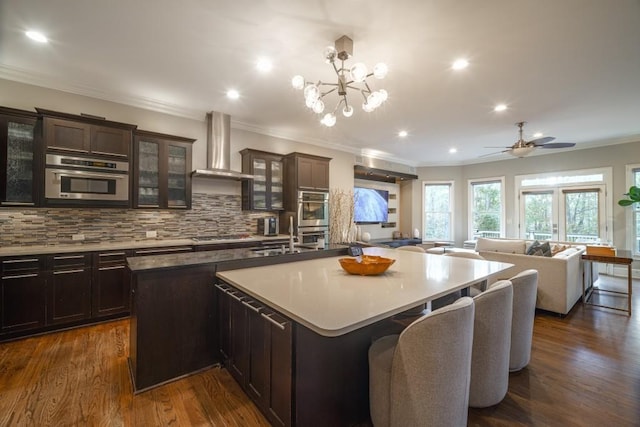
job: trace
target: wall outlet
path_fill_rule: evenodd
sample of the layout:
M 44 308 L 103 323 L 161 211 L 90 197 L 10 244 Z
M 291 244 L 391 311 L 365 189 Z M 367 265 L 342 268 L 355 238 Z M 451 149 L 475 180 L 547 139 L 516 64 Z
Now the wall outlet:
M 146 231 L 146 237 L 149 238 L 157 238 L 157 231 Z
M 85 240 L 85 238 L 84 234 L 76 234 L 72 235 L 72 240 L 75 241 L 81 241 Z

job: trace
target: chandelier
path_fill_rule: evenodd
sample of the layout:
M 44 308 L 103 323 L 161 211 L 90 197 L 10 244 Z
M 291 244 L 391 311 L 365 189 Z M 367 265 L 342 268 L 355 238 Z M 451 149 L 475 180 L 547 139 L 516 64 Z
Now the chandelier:
M 331 46 L 327 47 L 324 53 L 326 63 L 332 64 L 337 77 L 337 83 L 329 83 L 320 81 L 316 83 L 307 81 L 300 75 L 293 76 L 292 85 L 295 89 L 303 90 L 306 106 L 316 113 L 321 115 L 325 110 L 325 96 L 337 92 L 338 100 L 333 110 L 325 114 L 320 122 L 327 127 L 333 127 L 336 122 L 336 112 L 342 105 L 342 114 L 346 117 L 352 117 L 354 110 L 347 97 L 348 90 L 360 92 L 363 98 L 362 109 L 366 112 L 371 112 L 385 102 L 388 96 L 387 90 L 381 89 L 373 92 L 366 79 L 372 76 L 378 79 L 382 79 L 387 75 L 388 69 L 384 63 L 379 63 L 374 66 L 373 70 L 370 74 L 365 64 L 356 62 L 350 69 L 345 68 L 345 61 L 351 57 L 353 52 L 353 40 L 344 35 L 335 41 L 335 47 Z M 339 59 L 340 63 L 339 69 L 336 63 Z

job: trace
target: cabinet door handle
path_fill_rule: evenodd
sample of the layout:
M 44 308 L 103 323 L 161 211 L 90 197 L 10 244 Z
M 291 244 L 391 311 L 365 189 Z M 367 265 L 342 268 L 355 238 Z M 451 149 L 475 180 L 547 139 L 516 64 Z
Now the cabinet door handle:
M 242 302 L 245 297 L 239 297 L 234 293 L 236 292 L 231 291 L 227 293 L 229 294 L 228 295 L 234 299 L 239 302 Z
M 125 255 L 125 252 L 116 252 L 112 253 L 105 253 L 99 254 L 99 257 L 118 256 L 122 256 Z
M 3 276 L 2 275 L 2 279 L 12 279 L 29 278 L 36 277 L 38 276 L 37 272 L 32 274 L 15 275 Z
M 35 203 L 31 202 L 8 202 L 2 201 L 4 202 L 0 202 L 0 205 L 7 206 L 35 206 Z
M 256 307 L 255 307 L 249 303 L 251 302 L 244 301 L 241 301 L 243 305 L 244 305 L 253 311 L 257 313 L 261 313 L 260 312 L 262 308 Z
M 123 265 L 119 266 L 105 267 L 101 267 L 97 270 L 101 271 L 108 270 L 124 269 L 126 267 Z
M 282 330 L 285 330 L 287 322 L 280 323 L 270 317 L 273 314 L 270 314 L 260 313 L 262 317 L 269 321 L 270 322 L 274 325 Z
M 64 274 L 68 274 L 84 272 L 86 270 L 82 269 L 77 269 L 73 270 L 69 270 L 55 271 L 52 273 L 55 275 Z
M 217 284 L 213 285 L 222 292 L 224 293 L 228 293 L 228 289 L 225 288 L 221 285 Z
M 36 262 L 39 260 L 37 259 L 31 258 L 29 259 L 23 259 L 9 260 L 5 260 L 4 259 L 3 264 L 25 263 L 30 262 Z
M 53 259 L 56 260 L 63 260 L 76 259 L 80 259 L 84 258 L 84 255 L 77 255 L 75 256 L 54 256 Z

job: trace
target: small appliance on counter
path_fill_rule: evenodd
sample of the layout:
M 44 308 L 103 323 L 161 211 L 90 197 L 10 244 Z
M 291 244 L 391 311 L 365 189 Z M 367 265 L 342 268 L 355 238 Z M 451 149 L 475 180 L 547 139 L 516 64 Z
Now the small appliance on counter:
M 257 234 L 264 236 L 274 236 L 278 235 L 279 229 L 279 221 L 278 217 L 266 217 L 258 219 L 258 225 Z

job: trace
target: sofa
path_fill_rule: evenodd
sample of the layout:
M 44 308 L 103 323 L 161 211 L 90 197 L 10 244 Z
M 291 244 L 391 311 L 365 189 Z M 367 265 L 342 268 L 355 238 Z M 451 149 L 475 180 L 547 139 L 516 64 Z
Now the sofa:
M 489 278 L 489 283 L 502 279 L 507 279 L 527 269 L 534 269 L 538 271 L 538 286 L 536 308 L 564 315 L 568 313 L 582 295 L 583 265 L 580 257 L 587 247 L 569 242 L 545 242 L 545 246 L 552 250 L 545 255 L 528 255 L 527 252 L 534 252 L 531 247 L 534 242 L 521 239 L 500 239 L 478 238 L 475 249 L 477 253 L 487 260 L 514 264 L 514 266 L 500 273 L 498 277 Z

